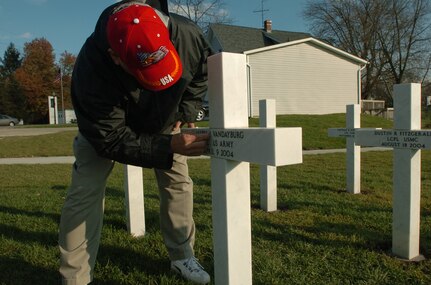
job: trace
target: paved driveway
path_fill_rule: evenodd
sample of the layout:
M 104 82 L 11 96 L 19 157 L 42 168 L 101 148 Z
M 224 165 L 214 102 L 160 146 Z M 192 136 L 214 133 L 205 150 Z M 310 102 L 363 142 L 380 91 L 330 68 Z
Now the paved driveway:
M 22 136 L 28 136 L 39 135 L 50 134 L 65 131 L 76 131 L 77 133 L 78 128 L 76 127 L 69 127 L 49 128 L 45 128 L 41 127 L 35 128 L 28 128 L 19 126 L 17 127 L 4 126 L 0 127 L 0 137 Z

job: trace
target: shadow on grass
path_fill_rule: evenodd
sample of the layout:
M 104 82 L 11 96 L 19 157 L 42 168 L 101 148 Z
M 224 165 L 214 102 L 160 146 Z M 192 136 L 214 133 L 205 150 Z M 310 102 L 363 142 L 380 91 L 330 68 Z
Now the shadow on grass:
M 40 245 L 57 246 L 58 234 L 51 232 L 36 232 L 24 231 L 16 227 L 0 224 L 0 230 L 1 236 L 6 238 L 24 243 L 24 244 L 29 243 L 39 243 Z
M 335 248 L 339 248 L 352 247 L 360 249 L 366 249 L 381 252 L 390 253 L 391 249 L 391 233 L 382 232 L 377 229 L 373 229 L 352 224 L 335 222 L 334 223 L 326 222 L 319 222 L 319 226 L 295 226 L 290 225 L 282 227 L 278 224 L 267 221 L 254 221 L 254 226 L 253 235 L 265 240 L 290 244 L 293 246 L 298 243 L 306 243 L 314 245 Z M 271 231 L 271 228 L 277 228 L 277 232 Z
M 45 246 L 47 244 L 52 245 L 56 245 L 58 236 L 54 233 L 49 231 L 42 232 L 28 231 L 23 230 L 18 227 L 2 224 L 0 224 L 0 232 L 2 237 L 8 238 L 12 240 L 16 240 L 24 243 L 28 243 L 35 242 Z M 0 206 L 0 213 L 5 213 L 20 216 L 27 216 L 36 220 L 42 218 L 47 218 L 51 219 L 57 224 L 61 216 L 59 214 L 55 214 L 47 213 L 40 211 L 31 211 L 25 210 L 2 206 Z
M 105 196 L 108 197 L 108 196 L 113 197 L 118 197 L 123 198 L 125 197 L 125 193 L 123 188 L 121 188 L 107 187 L 105 192 Z
M 328 185 L 324 185 L 323 183 L 318 183 L 320 182 L 313 183 L 312 181 L 290 182 L 286 182 L 282 182 L 278 184 L 278 189 L 281 191 L 286 191 L 295 189 L 299 189 L 305 191 L 311 191 L 309 190 L 322 192 L 323 191 L 328 192 L 339 193 L 340 191 L 340 187 L 332 187 Z
M 108 226 L 114 230 L 123 231 L 127 232 L 127 226 L 126 213 L 124 208 L 124 211 L 116 210 L 111 210 L 107 209 L 105 212 L 103 225 Z M 154 232 L 159 230 L 159 225 L 160 221 L 159 218 L 160 216 L 159 211 L 151 210 L 147 208 L 145 210 L 145 228 L 147 232 Z
M 207 178 L 204 179 L 204 178 L 193 177 L 192 180 L 193 178 L 194 185 L 199 186 L 204 186 L 211 187 L 211 179 Z
M 20 209 L 10 207 L 2 206 L 0 204 L 0 212 L 8 214 L 19 215 L 24 215 L 29 217 L 40 218 L 47 218 L 51 219 L 57 223 L 60 219 L 60 214 L 51 213 L 47 213 L 42 211 L 31 211 Z
M 307 210 L 314 209 L 318 214 L 335 215 L 347 215 L 353 218 L 359 218 L 365 213 L 372 213 L 380 215 L 391 216 L 392 214 L 392 208 L 383 206 L 374 206 L 362 204 L 352 201 L 350 204 L 348 201 L 326 200 L 323 199 L 319 201 L 295 201 L 288 204 L 290 209 L 300 210 L 298 209 Z M 351 195 L 350 193 L 345 195 Z
M 96 271 L 99 270 L 105 271 L 108 267 L 117 268 L 123 272 L 132 272 L 136 271 L 143 272 L 147 275 L 159 275 L 164 273 L 169 270 L 170 263 L 168 257 L 162 258 L 156 258 L 155 256 L 151 256 L 143 252 L 139 252 L 120 246 L 101 245 L 97 259 L 99 268 L 96 268 Z M 142 242 L 146 242 L 143 239 Z
M 11 258 L 0 256 L 0 284 L 5 285 L 19 285 L 38 284 L 42 285 L 55 284 L 60 284 L 60 275 L 56 270 L 50 269 L 44 267 L 36 266 L 24 260 Z
M 100 247 L 95 270 L 96 274 L 95 280 L 92 284 L 146 284 L 159 284 L 154 280 L 161 280 L 165 278 L 169 279 L 169 283 L 162 282 L 161 284 L 190 284 L 185 282 L 179 277 L 170 271 L 170 263 L 167 252 L 164 248 L 160 248 L 160 244 L 157 244 L 155 249 L 154 245 L 161 242 L 159 238 L 154 235 L 150 235 L 145 238 L 134 239 L 122 245 L 112 244 L 107 245 L 102 243 Z M 126 275 L 130 283 L 125 283 L 121 282 Z
M 67 190 L 68 186 L 64 185 L 54 185 L 50 188 L 53 190 L 58 191 L 62 191 Z

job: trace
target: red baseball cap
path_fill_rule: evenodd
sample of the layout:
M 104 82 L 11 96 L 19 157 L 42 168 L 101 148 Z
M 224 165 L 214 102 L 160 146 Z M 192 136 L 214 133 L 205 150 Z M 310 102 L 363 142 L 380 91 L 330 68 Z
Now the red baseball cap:
M 117 53 L 122 61 L 142 86 L 148 90 L 157 91 L 163 90 L 170 87 L 178 81 L 182 74 L 182 64 L 178 54 L 170 39 L 169 32 L 164 23 L 152 7 L 144 4 L 134 4 L 114 12 L 108 20 L 107 29 L 107 36 L 109 44 L 113 51 Z

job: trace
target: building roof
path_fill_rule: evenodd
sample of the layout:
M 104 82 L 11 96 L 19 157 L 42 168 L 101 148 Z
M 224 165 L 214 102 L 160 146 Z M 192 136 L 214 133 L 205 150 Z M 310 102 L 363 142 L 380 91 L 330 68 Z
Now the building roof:
M 275 30 L 268 32 L 263 29 L 221 24 L 211 24 L 209 27 L 209 37 L 216 37 L 221 47 L 221 50 L 225 52 L 242 53 L 247 51 L 269 46 L 311 37 L 311 35 L 307 33 Z
M 304 43 L 308 43 L 319 47 L 357 63 L 363 65 L 367 64 L 367 61 L 332 46 L 314 38 L 309 33 L 274 30 L 268 32 L 264 29 L 246 27 L 221 24 L 211 24 L 209 27 L 208 37 L 211 43 L 217 42 L 218 50 L 215 52 L 226 52 L 252 54 L 278 48 Z
M 295 45 L 303 43 L 308 43 L 317 46 L 335 54 L 350 60 L 364 65 L 368 63 L 367 61 L 344 51 L 311 37 L 306 38 L 293 41 L 278 44 L 255 49 L 246 51 L 243 53 L 247 55 L 265 51 L 278 48 Z

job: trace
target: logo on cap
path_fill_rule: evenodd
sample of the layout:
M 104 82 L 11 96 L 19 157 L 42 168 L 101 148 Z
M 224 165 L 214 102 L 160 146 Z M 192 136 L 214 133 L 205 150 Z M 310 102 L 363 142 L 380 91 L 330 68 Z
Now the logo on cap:
M 165 46 L 161 46 L 158 50 L 152 53 L 139 52 L 137 53 L 137 57 L 143 68 L 144 67 L 145 67 L 158 62 L 164 58 L 169 52 L 169 51 Z

